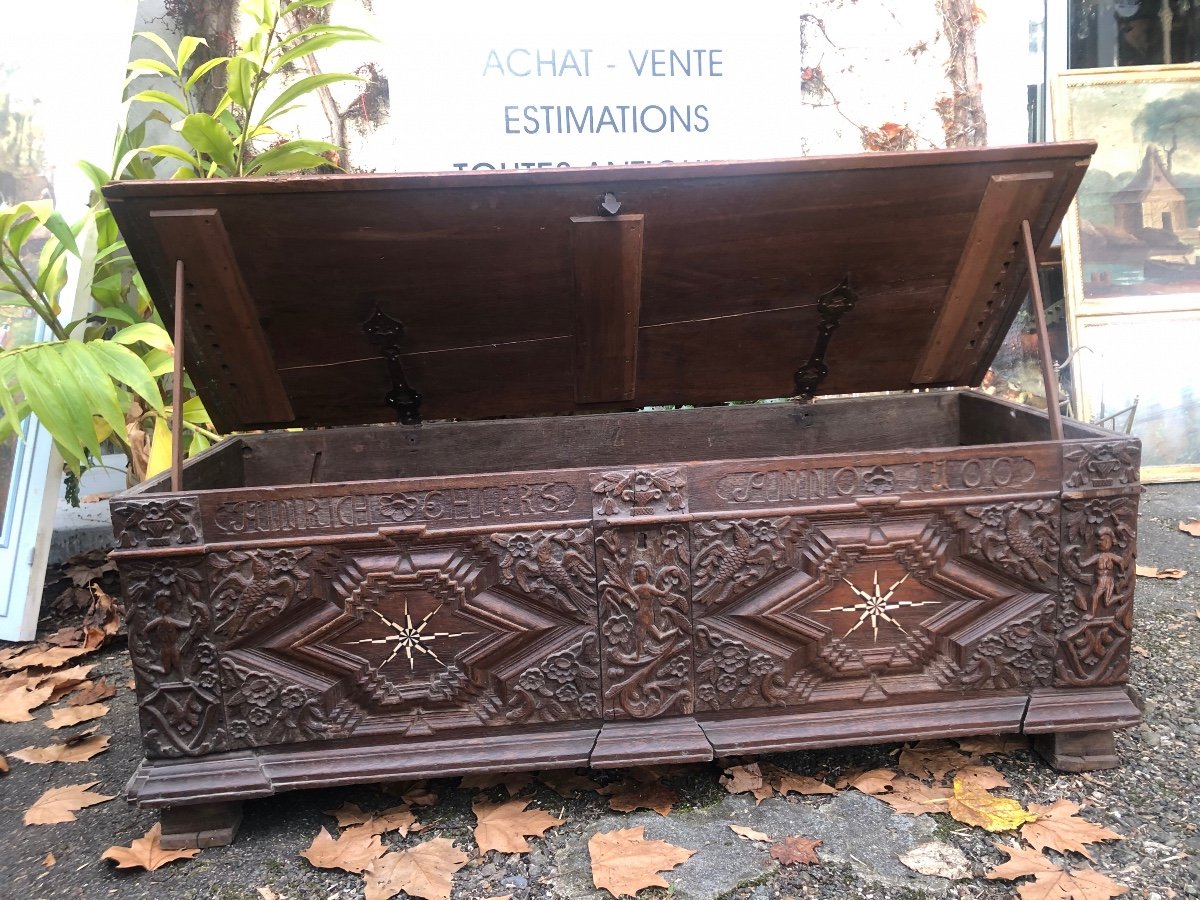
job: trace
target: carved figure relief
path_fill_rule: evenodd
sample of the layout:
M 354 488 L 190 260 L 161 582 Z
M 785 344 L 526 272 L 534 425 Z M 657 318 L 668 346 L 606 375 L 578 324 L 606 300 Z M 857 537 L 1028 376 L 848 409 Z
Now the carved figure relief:
M 693 541 L 696 547 L 693 566 L 694 579 L 693 600 L 697 605 L 706 606 L 721 603 L 733 593 L 747 589 L 788 565 L 795 536 L 803 527 L 801 522 L 790 517 L 778 517 L 771 519 L 716 520 L 697 524 L 693 529 Z
M 569 529 L 553 534 L 538 531 L 490 535 L 490 543 L 501 550 L 499 562 L 502 584 L 515 584 L 524 592 L 547 599 L 552 605 L 564 610 L 590 609 L 594 607 L 595 573 L 593 562 L 593 534 L 591 529 Z
M 1140 459 L 1140 447 L 1132 441 L 1109 441 L 1068 445 L 1064 451 L 1064 489 L 1104 488 L 1137 483 L 1139 479 Z
M 148 562 L 131 561 L 122 565 L 124 588 L 128 606 L 129 648 L 137 683 L 143 736 L 149 756 L 199 755 L 223 748 L 224 736 L 221 726 L 219 678 L 217 672 L 217 652 L 210 636 L 210 611 L 202 599 L 203 582 L 197 558 L 177 559 Z
M 1055 500 L 1047 499 L 965 507 L 956 517 L 964 535 L 964 549 L 967 554 L 995 564 L 1017 576 L 1036 583 L 1051 586 L 1057 584 L 1058 566 L 1059 503 Z
M 1072 686 L 1086 686 L 1124 683 L 1127 678 L 1129 644 L 1132 625 L 1132 598 L 1135 575 L 1134 559 L 1137 497 L 1120 496 L 1064 502 L 1064 543 L 1061 556 L 1063 605 L 1060 614 L 1061 628 L 1057 670 L 1059 684 Z
M 611 519 L 663 514 L 687 511 L 686 476 L 682 470 L 674 468 L 611 471 L 591 475 L 595 516 Z
M 222 639 L 225 646 L 237 646 L 239 640 L 291 609 L 298 602 L 307 597 L 311 579 L 310 569 L 313 553 L 311 547 L 273 550 L 260 549 L 209 554 L 208 558 L 211 575 L 211 603 L 214 616 L 214 633 Z
M 123 549 L 142 547 L 151 548 L 188 545 L 201 542 L 201 531 L 198 499 L 191 497 L 157 500 L 113 501 L 110 506 L 117 546 Z
M 605 718 L 640 718 L 691 713 L 693 708 L 689 557 L 689 535 L 684 525 L 610 528 L 597 533 L 596 556 L 600 573 L 599 594 Z

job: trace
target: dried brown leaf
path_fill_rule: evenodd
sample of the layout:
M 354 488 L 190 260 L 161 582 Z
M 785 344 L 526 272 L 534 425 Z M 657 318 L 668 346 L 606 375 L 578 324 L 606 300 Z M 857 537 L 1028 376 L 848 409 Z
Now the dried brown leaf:
M 24 685 L 13 685 L 0 692 L 0 722 L 7 722 L 12 723 L 32 720 L 31 710 L 47 702 L 53 690 L 53 685 L 31 687 Z
M 110 735 L 91 735 L 77 741 L 57 742 L 45 747 L 28 747 L 12 752 L 12 756 L 32 764 L 45 764 L 57 762 L 65 763 L 86 761 L 109 748 Z
M 51 703 L 56 701 L 80 685 L 86 683 L 89 672 L 94 668 L 96 664 L 85 664 L 49 673 L 40 680 L 41 685 L 51 685 L 53 689 L 50 699 Z
M 549 788 L 566 799 L 572 799 L 581 792 L 590 791 L 600 792 L 600 785 L 588 777 L 577 773 L 564 770 L 539 772 L 537 778 Z
M 310 846 L 299 854 L 306 859 L 314 866 L 321 868 L 334 868 L 355 873 L 361 873 L 376 859 L 384 854 L 385 850 L 379 836 L 357 829 L 347 829 L 335 840 L 323 826 Z
M 897 777 L 897 773 L 889 769 L 880 768 L 857 774 L 850 780 L 847 786 L 858 790 L 863 793 L 871 795 L 878 795 L 890 790 L 892 781 Z
M 767 764 L 761 767 L 766 781 L 779 793 L 784 795 L 794 792 L 806 795 L 835 794 L 837 790 L 819 779 L 794 773 L 777 765 Z
M 1060 867 L 1036 850 L 994 844 L 995 848 L 1008 855 L 1009 860 L 986 873 L 985 877 L 992 880 L 1012 880 L 1032 875 L 1035 881 L 1018 887 L 1018 896 L 1024 900 L 1106 900 L 1127 893 L 1129 889 L 1090 869 L 1068 871 Z
M 161 847 L 161 825 L 156 823 L 144 836 L 133 841 L 129 847 L 115 846 L 109 848 L 102 854 L 102 858 L 117 862 L 117 868 L 141 868 L 149 871 L 153 871 L 168 863 L 176 860 L 193 858 L 202 851 L 198 849 L 166 850 Z
M 403 802 L 411 806 L 432 806 L 438 802 L 438 795 L 427 787 L 426 782 L 422 780 L 414 782 L 396 782 L 383 784 L 378 787 L 383 793 L 401 798 Z
M 747 840 L 767 842 L 771 839 L 767 834 L 745 826 L 729 824 L 728 828 L 740 837 Z
M 609 795 L 609 808 L 621 812 L 631 812 L 638 809 L 650 809 L 665 817 L 669 815 L 674 804 L 678 802 L 679 796 L 676 790 L 660 783 L 640 783 L 625 781 L 615 785 L 606 786 L 613 790 L 605 790 Z
M 720 784 L 731 794 L 750 792 L 756 799 L 756 805 L 773 796 L 774 790 L 764 777 L 759 764 L 755 763 L 747 765 L 736 766 L 725 769 L 725 773 L 720 779 Z
M 100 782 L 94 781 L 89 783 L 49 789 L 27 810 L 24 816 L 25 826 L 52 824 L 76 821 L 74 813 L 84 808 L 114 799 L 113 796 L 91 793 L 90 789 Z
M 960 749 L 968 753 L 978 756 L 994 754 L 1006 754 L 1029 748 L 1029 740 L 1025 735 L 1015 734 L 999 734 L 957 739 Z
M 1157 579 L 1180 579 L 1187 575 L 1187 571 L 1177 568 L 1165 568 L 1161 569 L 1151 566 L 1135 565 L 1136 575 L 1140 577 L 1147 577 Z
M 920 845 L 905 853 L 898 855 L 899 861 L 907 867 L 923 875 L 945 878 L 951 880 L 960 880 L 972 877 L 971 864 L 961 850 L 944 843 L 935 841 Z
M 930 787 L 919 780 L 908 776 L 900 776 L 889 783 L 890 791 L 876 796 L 899 813 L 916 816 L 929 813 L 946 812 L 948 801 L 953 794 L 952 788 L 938 786 Z
M 50 648 L 38 646 L 34 646 L 22 653 L 1 663 L 0 666 L 11 671 L 32 667 L 49 668 L 58 668 L 73 659 L 92 651 L 85 648 L 77 647 L 58 647 Z
M 51 851 L 43 860 L 43 865 L 47 867 L 51 867 L 56 864 L 56 859 Z
M 7 775 L 9 772 L 9 765 L 4 755 L 0 753 L 0 775 Z
M 1194 537 L 1200 537 L 1200 520 L 1193 519 L 1186 522 L 1180 521 L 1178 524 L 1178 529 Z
M 476 773 L 462 776 L 460 782 L 460 787 L 469 789 L 488 790 L 502 784 L 510 797 L 515 797 L 526 789 L 533 781 L 533 775 L 529 773 Z
M 940 782 L 950 773 L 971 763 L 971 757 L 960 752 L 950 741 L 923 741 L 905 748 L 900 754 L 898 765 L 902 772 L 917 778 Z
M 658 873 L 672 869 L 689 859 L 696 852 L 657 840 L 647 841 L 644 837 L 644 825 L 635 828 L 623 829 L 597 833 L 589 840 L 588 845 L 594 886 L 608 891 L 613 897 L 630 896 L 647 887 L 669 887 L 668 883 Z
M 85 682 L 66 700 L 66 705 L 71 707 L 87 705 L 112 698 L 116 693 L 116 687 L 107 683 L 106 679 L 102 678 L 94 682 Z
M 411 848 L 388 854 L 374 861 L 363 873 L 365 881 L 365 900 L 388 900 L 400 892 L 425 900 L 450 900 L 453 875 L 469 861 L 467 854 L 455 847 L 450 839 L 435 838 Z
M 484 801 L 476 801 L 472 807 L 477 820 L 474 835 L 481 854 L 494 850 L 506 853 L 528 852 L 530 848 L 524 836 L 542 836 L 546 829 L 563 824 L 565 820 L 555 818 L 542 809 L 526 809 L 528 801 L 511 800 L 503 803 L 495 804 Z
M 98 703 L 54 709 L 50 719 L 45 724 L 47 728 L 54 730 L 72 726 L 87 721 L 101 717 L 107 714 L 110 708 L 106 705 Z
M 1039 817 L 1035 821 L 1021 827 L 1021 836 L 1039 852 L 1048 847 L 1061 853 L 1071 851 L 1079 853 L 1090 859 L 1093 857 L 1085 845 L 1101 841 L 1121 840 L 1125 837 L 1104 827 L 1090 822 L 1078 815 L 1080 807 L 1068 800 L 1060 799 L 1051 805 L 1030 804 L 1030 811 Z
M 984 791 L 1011 786 L 1000 772 L 991 766 L 977 765 L 971 765 L 960 769 L 955 775 L 955 781 L 974 790 Z
M 324 812 L 336 818 L 339 828 L 348 828 L 363 829 L 371 834 L 380 835 L 393 831 L 399 831 L 402 837 L 407 837 L 409 830 L 417 823 L 413 814 L 404 804 L 376 812 L 366 812 L 355 804 L 347 802 L 338 808 Z
M 953 787 L 953 796 L 948 800 L 947 811 L 957 821 L 993 832 L 1013 830 L 1028 822 L 1034 821 L 1037 816 L 1024 809 L 1019 802 L 1011 798 L 997 796 L 965 786 L 956 778 Z
M 790 836 L 783 841 L 772 845 L 769 851 L 771 856 L 784 865 L 800 864 L 811 865 L 820 865 L 820 860 L 815 851 L 824 841 L 796 834 L 796 836 Z

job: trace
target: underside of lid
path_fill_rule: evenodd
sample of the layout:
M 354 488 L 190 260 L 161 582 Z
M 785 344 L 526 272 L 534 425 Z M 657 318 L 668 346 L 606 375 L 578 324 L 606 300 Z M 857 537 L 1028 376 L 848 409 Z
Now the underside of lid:
M 1080 143 L 752 162 L 559 170 L 113 183 L 103 191 L 165 322 L 172 320 L 175 261 L 185 263 L 185 364 L 220 430 L 574 413 L 662 405 L 979 384 L 1026 292 L 1020 223 L 1028 219 L 1038 251 L 1047 248 L 1078 185 L 1095 144 Z

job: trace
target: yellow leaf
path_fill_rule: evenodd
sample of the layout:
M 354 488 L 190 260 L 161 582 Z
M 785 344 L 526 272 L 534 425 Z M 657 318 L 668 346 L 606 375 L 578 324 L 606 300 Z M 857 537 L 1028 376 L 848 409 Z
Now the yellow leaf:
M 146 478 L 150 478 L 169 469 L 172 461 L 172 435 L 169 422 L 163 418 L 157 416 L 154 420 L 154 426 L 149 458 L 146 473 Z
M 998 797 L 955 778 L 953 786 L 954 794 L 949 800 L 947 810 L 953 818 L 965 824 L 979 827 L 991 832 L 997 832 L 1013 830 L 1028 822 L 1036 821 L 1038 816 L 1026 810 L 1014 799 L 1003 797 Z

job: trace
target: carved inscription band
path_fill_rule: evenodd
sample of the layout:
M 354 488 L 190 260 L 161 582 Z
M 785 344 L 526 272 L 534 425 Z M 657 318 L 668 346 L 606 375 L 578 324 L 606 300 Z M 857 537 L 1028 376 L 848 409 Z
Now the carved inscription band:
M 1024 457 L 1002 456 L 961 460 L 946 460 L 892 465 L 850 466 L 811 469 L 795 468 L 762 469 L 728 474 L 717 481 L 714 491 L 721 500 L 737 504 L 762 504 L 872 496 L 902 493 L 933 493 L 962 490 L 1020 487 L 1033 481 L 1038 473 L 1034 462 Z

